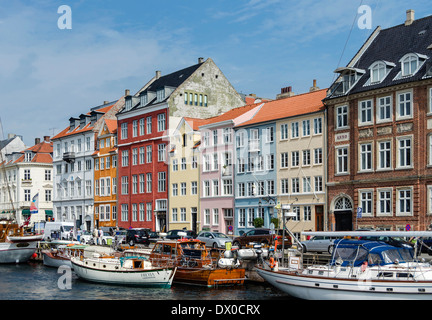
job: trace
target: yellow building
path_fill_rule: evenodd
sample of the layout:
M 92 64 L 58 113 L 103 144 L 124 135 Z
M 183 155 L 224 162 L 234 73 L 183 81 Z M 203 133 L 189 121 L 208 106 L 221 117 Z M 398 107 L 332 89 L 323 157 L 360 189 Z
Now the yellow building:
M 117 125 L 117 120 L 113 120 L 105 119 L 97 137 L 97 146 L 96 151 L 93 156 L 94 158 L 94 183 L 95 187 L 94 194 L 94 206 L 95 214 L 94 219 L 96 227 L 115 227 L 117 224 L 117 208 L 116 204 L 117 186 L 117 143 L 116 139 Z
M 191 230 L 197 232 L 200 230 L 199 211 L 200 186 L 199 175 L 199 153 L 200 135 L 198 131 L 198 127 L 206 123 L 206 120 L 182 117 L 179 122 L 174 133 L 171 135 L 169 153 L 169 198 L 168 203 L 169 217 L 168 230 L 176 230 L 180 229 Z

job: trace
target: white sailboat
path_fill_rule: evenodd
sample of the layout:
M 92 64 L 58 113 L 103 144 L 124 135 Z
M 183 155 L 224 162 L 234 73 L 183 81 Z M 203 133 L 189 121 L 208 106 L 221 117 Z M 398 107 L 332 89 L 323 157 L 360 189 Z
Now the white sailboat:
M 258 274 L 271 284 L 292 296 L 303 299 L 322 300 L 347 299 L 432 299 L 432 267 L 430 263 L 421 262 L 414 259 L 413 248 L 402 244 L 397 246 L 389 244 L 383 241 L 379 241 L 380 237 L 432 237 L 432 232 L 428 231 L 421 232 L 395 231 L 374 231 L 360 232 L 306 232 L 305 235 L 317 235 L 337 237 L 372 237 L 377 240 L 344 239 L 336 240 L 331 261 L 328 265 L 316 265 L 303 268 L 300 257 L 290 257 L 297 260 L 298 264 L 291 264 L 297 267 L 282 267 L 271 269 L 265 264 L 257 268 Z

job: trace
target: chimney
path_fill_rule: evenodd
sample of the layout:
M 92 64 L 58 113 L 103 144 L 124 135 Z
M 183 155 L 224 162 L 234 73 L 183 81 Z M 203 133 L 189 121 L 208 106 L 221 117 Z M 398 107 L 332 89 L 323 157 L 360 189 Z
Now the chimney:
M 35 138 L 35 145 L 39 144 L 40 142 L 40 138 Z
M 414 22 L 415 18 L 415 11 L 411 9 L 410 9 L 406 11 L 406 17 L 405 26 L 409 26 L 410 25 Z
M 51 140 L 50 141 L 50 136 L 44 136 L 44 141 L 49 143 Z
M 290 97 L 296 95 L 294 94 L 296 93 L 292 92 L 292 88 L 291 86 L 287 86 L 289 87 L 281 88 L 281 93 L 276 96 L 276 99 L 280 99 Z
M 110 101 L 105 101 L 104 100 L 103 105 L 107 105 L 109 102 Z
M 313 80 L 313 85 L 314 86 L 310 87 L 310 92 L 316 91 L 320 89 L 316 84 L 317 84 L 316 79 Z
M 161 71 L 157 71 L 155 72 L 156 80 L 160 78 L 161 76 Z
M 125 96 L 129 96 L 130 95 L 130 91 L 131 90 L 127 89 L 125 91 Z
M 199 57 L 198 59 L 198 63 L 200 64 L 204 62 L 204 58 L 203 57 Z

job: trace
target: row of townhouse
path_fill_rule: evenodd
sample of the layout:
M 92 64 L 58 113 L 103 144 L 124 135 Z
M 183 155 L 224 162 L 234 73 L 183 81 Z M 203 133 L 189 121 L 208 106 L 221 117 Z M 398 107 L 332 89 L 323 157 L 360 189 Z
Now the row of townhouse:
M 245 105 L 243 97 L 239 95 L 211 59 L 199 59 L 197 64 L 164 76 L 159 72 L 134 95 L 127 90 L 120 100 L 92 108 L 91 112 L 70 119 L 70 126 L 54 137 L 53 207 L 56 219 L 77 220 L 77 225 L 90 229 L 94 226 L 144 227 L 159 231 L 171 229 L 216 230 L 231 234 L 240 234 L 253 228 L 255 219 L 260 217 L 267 228 L 277 219 L 281 206 L 288 204 L 296 216 L 288 222 L 295 234 L 305 230 L 350 230 L 366 226 L 394 230 L 405 228 L 426 229 L 432 221 L 432 61 L 430 56 L 432 47 L 431 17 L 414 20 L 414 13 L 410 9 L 405 23 L 388 29 L 377 27 L 346 67 L 334 70 L 339 75 L 328 90 L 319 90 L 315 82 L 309 93 L 294 95 L 289 87 L 282 89 L 281 95 L 274 101 L 257 100 Z

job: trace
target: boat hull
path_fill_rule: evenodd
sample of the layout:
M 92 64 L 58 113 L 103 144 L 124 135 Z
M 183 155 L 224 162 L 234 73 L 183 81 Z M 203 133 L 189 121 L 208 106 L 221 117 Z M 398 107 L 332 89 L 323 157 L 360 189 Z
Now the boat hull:
M 0 264 L 19 263 L 23 263 L 28 261 L 36 251 L 37 247 L 37 241 L 31 241 L 27 242 L 0 242 Z
M 355 279 L 343 279 L 307 276 L 293 272 L 273 271 L 257 267 L 257 272 L 261 277 L 272 285 L 291 296 L 302 299 L 312 300 L 396 300 L 400 299 L 405 300 L 413 299 L 418 300 L 428 300 L 432 299 L 432 281 L 383 281 Z
M 183 268 L 179 267 L 175 275 L 174 279 L 174 283 L 188 284 L 192 285 L 207 286 L 205 287 L 223 286 L 240 285 L 244 284 L 245 274 L 245 269 L 241 268 L 233 269 L 224 269 L 220 268 L 216 269 L 196 268 Z
M 175 269 L 168 268 L 164 269 L 134 270 L 130 270 L 120 269 L 115 271 L 113 270 L 105 270 L 84 265 L 82 261 L 72 258 L 71 261 L 74 272 L 81 278 L 88 281 L 101 283 L 121 285 L 152 287 L 170 288 L 173 280 L 173 273 L 175 273 Z
M 52 252 L 44 251 L 42 251 L 43 257 L 43 263 L 45 266 L 59 268 L 57 267 L 63 266 L 67 266 L 71 268 L 72 268 L 72 265 L 70 260 L 71 259 L 62 257 L 54 256 L 50 253 Z

